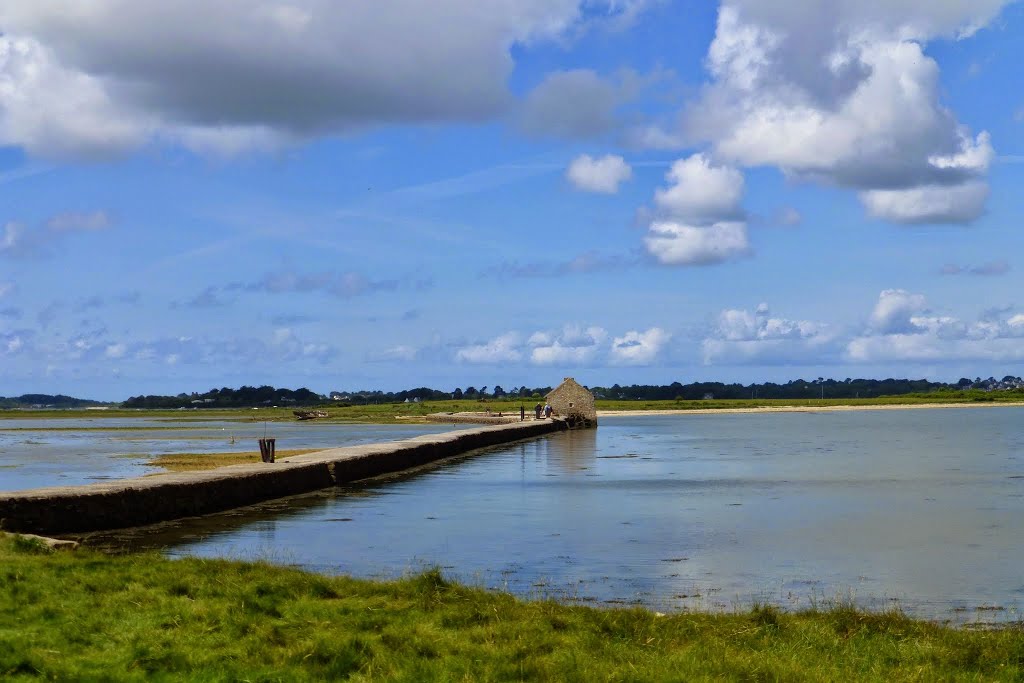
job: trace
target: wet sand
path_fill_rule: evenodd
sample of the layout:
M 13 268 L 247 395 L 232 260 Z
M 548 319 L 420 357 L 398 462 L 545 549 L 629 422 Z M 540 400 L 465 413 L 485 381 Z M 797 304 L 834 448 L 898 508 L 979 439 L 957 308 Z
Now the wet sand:
M 885 404 L 877 405 L 831 405 L 815 406 L 812 402 L 805 406 L 773 406 L 733 408 L 625 410 L 597 410 L 598 417 L 700 414 L 778 413 L 811 412 L 831 412 L 854 411 L 929 409 L 974 408 L 1024 407 L 1024 402 L 971 402 L 965 403 Z

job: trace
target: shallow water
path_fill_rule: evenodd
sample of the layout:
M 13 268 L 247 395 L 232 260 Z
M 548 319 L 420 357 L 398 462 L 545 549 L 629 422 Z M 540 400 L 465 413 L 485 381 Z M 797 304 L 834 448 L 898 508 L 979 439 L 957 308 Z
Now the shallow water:
M 143 418 L 97 418 L 93 419 L 41 419 L 0 421 L 0 492 L 52 486 L 80 485 L 105 480 L 142 476 L 165 470 L 145 464 L 154 456 L 170 453 L 252 452 L 255 462 L 259 457 L 258 439 L 265 436 L 277 438 L 276 450 L 327 448 L 410 438 L 414 436 L 452 430 L 453 425 L 431 424 L 401 425 L 337 424 L 314 422 L 292 422 L 270 423 L 215 420 L 207 421 L 158 420 Z
M 1024 410 L 1017 408 L 631 417 L 606 418 L 597 431 L 564 433 L 488 451 L 424 473 L 271 503 L 264 506 L 119 537 L 117 541 L 167 547 L 170 555 L 257 557 L 331 573 L 387 578 L 436 564 L 463 581 L 532 596 L 544 595 L 606 603 L 640 603 L 659 609 L 727 610 L 761 600 L 796 609 L 848 598 L 875 610 L 895 604 L 915 615 L 958 622 L 1019 620 L 1024 590 Z

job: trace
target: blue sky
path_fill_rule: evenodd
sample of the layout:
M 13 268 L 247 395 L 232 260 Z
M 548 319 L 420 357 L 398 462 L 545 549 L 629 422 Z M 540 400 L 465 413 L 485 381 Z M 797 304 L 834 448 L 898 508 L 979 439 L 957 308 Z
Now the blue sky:
M 42 0 L 0 3 L 0 393 L 57 392 L 106 399 L 262 383 L 317 389 L 549 385 L 570 374 L 588 384 L 783 380 L 798 377 L 909 376 L 954 381 L 962 376 L 1020 375 L 1024 351 L 1022 231 L 1024 5 L 1003 0 L 663 1 L 653 0 L 356 0 L 346 3 L 300 0 L 146 2 Z

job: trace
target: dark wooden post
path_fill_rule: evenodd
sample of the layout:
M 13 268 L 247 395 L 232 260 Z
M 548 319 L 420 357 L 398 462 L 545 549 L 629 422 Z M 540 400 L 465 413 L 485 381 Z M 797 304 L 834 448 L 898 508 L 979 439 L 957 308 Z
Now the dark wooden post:
M 262 462 L 269 463 L 275 463 L 276 438 L 261 438 L 259 441 L 260 450 Z

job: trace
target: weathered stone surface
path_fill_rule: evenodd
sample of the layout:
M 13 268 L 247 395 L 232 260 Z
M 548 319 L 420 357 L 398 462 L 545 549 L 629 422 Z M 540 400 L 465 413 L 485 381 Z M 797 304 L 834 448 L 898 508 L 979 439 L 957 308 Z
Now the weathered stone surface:
M 277 462 L 234 465 L 201 472 L 171 473 L 83 486 L 46 488 L 0 494 L 0 528 L 7 531 L 59 534 L 131 527 L 216 512 L 418 467 L 442 459 L 464 454 L 473 450 L 533 437 L 565 429 L 565 423 L 554 420 L 519 422 L 416 437 L 408 440 L 338 448 L 288 458 Z
M 552 407 L 554 415 L 566 419 L 571 427 L 591 427 L 597 425 L 597 417 L 594 397 L 586 388 L 579 384 L 572 377 L 566 377 L 560 385 L 547 394 L 546 399 L 548 403 Z

